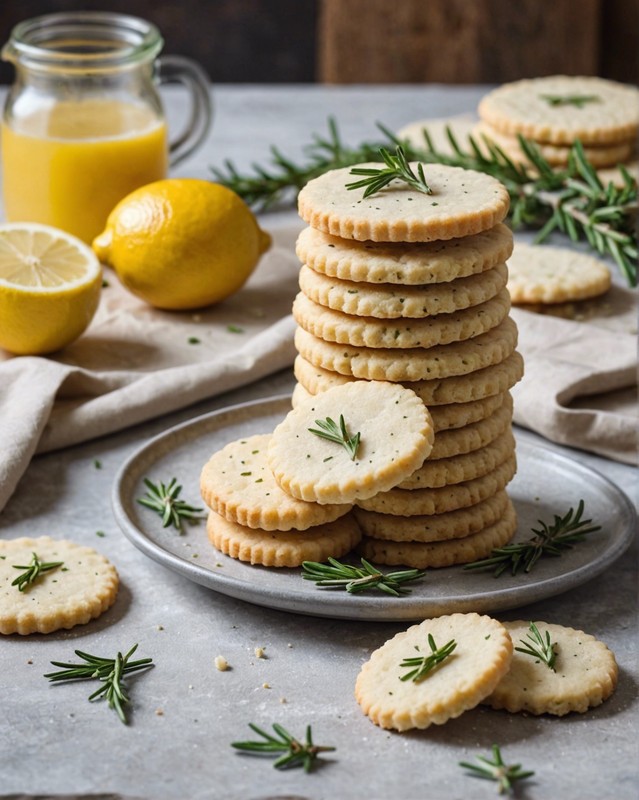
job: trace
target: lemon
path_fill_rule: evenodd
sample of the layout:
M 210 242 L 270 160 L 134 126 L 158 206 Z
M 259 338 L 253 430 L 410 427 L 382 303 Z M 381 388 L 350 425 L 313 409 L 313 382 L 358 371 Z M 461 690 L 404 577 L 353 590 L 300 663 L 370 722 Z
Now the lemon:
M 153 306 L 164 309 L 189 309 L 207 306 L 222 300 L 238 290 L 254 270 L 262 253 L 271 245 L 270 235 L 261 230 L 248 206 L 232 191 L 218 184 L 199 179 L 164 179 L 139 188 L 123 199 L 109 215 L 105 231 L 94 240 L 93 248 L 100 260 L 113 268 L 123 284 L 132 292 Z
M 35 355 L 56 351 L 77 338 L 89 324 L 97 308 L 102 280 L 100 264 L 91 249 L 77 238 L 50 226 L 27 222 L 0 224 L 0 347 L 18 355 Z

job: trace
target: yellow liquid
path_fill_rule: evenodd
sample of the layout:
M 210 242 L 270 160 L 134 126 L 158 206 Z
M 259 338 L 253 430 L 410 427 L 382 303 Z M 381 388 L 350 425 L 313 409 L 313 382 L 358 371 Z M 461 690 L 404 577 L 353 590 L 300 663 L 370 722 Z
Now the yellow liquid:
M 166 177 L 168 165 L 167 126 L 145 108 L 120 101 L 60 102 L 51 108 L 2 126 L 3 193 L 6 216 L 9 221 L 34 221 L 59 227 L 89 243 L 103 230 L 108 214 L 121 199 L 140 186 Z

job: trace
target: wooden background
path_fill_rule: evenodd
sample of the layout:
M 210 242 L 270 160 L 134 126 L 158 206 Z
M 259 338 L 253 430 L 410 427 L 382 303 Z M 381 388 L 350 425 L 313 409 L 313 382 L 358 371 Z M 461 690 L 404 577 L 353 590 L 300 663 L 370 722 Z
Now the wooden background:
M 547 74 L 594 74 L 636 84 L 639 71 L 639 0 L 153 0 L 0 0 L 0 39 L 5 43 L 14 24 L 24 19 L 44 13 L 85 9 L 118 11 L 148 18 L 158 24 L 166 40 L 165 52 L 190 55 L 203 65 L 214 83 L 239 82 L 414 83 L 497 83 Z M 0 65 L 0 82 L 12 82 L 14 72 L 8 64 Z

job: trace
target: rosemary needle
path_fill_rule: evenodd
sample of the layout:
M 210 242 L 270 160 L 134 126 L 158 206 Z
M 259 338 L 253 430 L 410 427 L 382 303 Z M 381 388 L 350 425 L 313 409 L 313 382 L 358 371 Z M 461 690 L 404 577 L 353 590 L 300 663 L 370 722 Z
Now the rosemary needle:
M 62 566 L 65 562 L 41 562 L 37 554 L 33 551 L 31 562 L 27 565 L 12 565 L 14 569 L 26 570 L 22 574 L 18 575 L 11 583 L 12 586 L 17 586 L 19 591 L 23 592 L 39 578 L 42 574 L 58 567 Z
M 339 428 L 334 420 L 328 417 L 324 420 L 314 420 L 319 429 L 308 428 L 308 430 L 315 435 L 326 440 L 337 443 L 343 446 L 351 457 L 351 461 L 355 459 L 360 442 L 361 435 L 360 431 L 351 437 L 348 433 L 343 415 L 340 414 L 339 421 Z
M 529 632 L 527 636 L 528 641 L 521 639 L 519 642 L 525 646 L 513 648 L 517 651 L 537 659 L 546 665 L 550 669 L 555 672 L 555 663 L 557 655 L 554 648 L 556 644 L 551 641 L 549 632 L 547 629 L 544 637 L 532 620 L 529 624 Z
M 262 738 L 257 741 L 249 741 L 233 742 L 231 746 L 247 753 L 271 755 L 282 754 L 273 764 L 274 768 L 283 769 L 299 766 L 303 766 L 305 772 L 310 772 L 318 755 L 323 752 L 329 752 L 334 751 L 336 747 L 315 745 L 312 738 L 311 725 L 306 727 L 306 741 L 302 743 L 290 734 L 284 727 L 277 723 L 272 724 L 276 737 L 268 733 L 253 723 L 249 723 L 249 727 Z
M 498 745 L 492 744 L 493 761 L 483 756 L 476 756 L 477 764 L 466 762 L 459 762 L 459 766 L 463 767 L 471 771 L 475 777 L 496 781 L 498 785 L 498 794 L 511 793 L 514 782 L 528 778 L 534 775 L 534 771 L 523 771 L 520 764 L 508 765 L 504 763 L 500 749 Z
M 102 658 L 76 649 L 75 654 L 86 663 L 79 664 L 51 661 L 52 665 L 63 668 L 59 672 L 48 673 L 43 676 L 54 682 L 97 679 L 102 682 L 102 686 L 89 696 L 89 702 L 103 697 L 107 700 L 109 708 L 115 710 L 122 723 L 127 724 L 124 706 L 130 702 L 123 680 L 125 675 L 154 666 L 151 658 L 145 658 L 134 661 L 129 661 L 139 645 L 135 644 L 123 657 L 119 651 L 114 659 Z
M 431 651 L 428 655 L 405 658 L 400 664 L 400 668 L 412 668 L 409 672 L 400 677 L 400 680 L 405 681 L 411 680 L 416 683 L 421 681 L 439 664 L 448 658 L 456 648 L 457 644 L 454 639 L 450 641 L 440 648 L 437 647 L 432 634 L 428 634 L 428 643 Z M 418 649 L 417 645 L 414 649 Z
M 182 525 L 183 519 L 192 522 L 202 519 L 200 515 L 204 509 L 191 506 L 186 501 L 178 499 L 183 487 L 177 484 L 177 478 L 172 478 L 166 486 L 162 481 L 155 484 L 146 477 L 144 483 L 148 490 L 143 497 L 137 498 L 137 502 L 154 511 L 162 517 L 163 527 L 174 526 L 181 534 L 183 530 Z
M 363 558 L 360 559 L 362 568 L 340 562 L 332 557 L 328 557 L 328 564 L 306 561 L 302 563 L 302 578 L 309 580 L 314 580 L 319 587 L 342 588 L 349 593 L 354 594 L 374 589 L 378 589 L 390 595 L 398 597 L 410 593 L 402 584 L 422 578 L 426 572 L 413 569 L 384 573 Z

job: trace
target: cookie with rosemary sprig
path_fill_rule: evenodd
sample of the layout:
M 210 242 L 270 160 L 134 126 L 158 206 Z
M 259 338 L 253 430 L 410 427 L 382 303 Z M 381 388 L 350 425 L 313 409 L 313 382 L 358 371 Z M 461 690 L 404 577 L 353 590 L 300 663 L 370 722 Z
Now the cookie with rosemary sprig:
M 504 709 L 511 712 L 525 712 L 536 715 L 546 714 L 562 716 L 571 712 L 583 713 L 605 701 L 613 692 L 617 684 L 618 668 L 614 655 L 604 643 L 583 631 L 552 623 L 517 620 L 503 623 L 513 641 L 514 653 L 510 669 L 493 690 L 482 702 L 496 709 Z
M 508 670 L 512 656 L 512 642 L 504 626 L 490 617 L 474 613 L 464 614 L 458 613 L 427 620 L 398 634 L 373 652 L 356 679 L 355 697 L 365 715 L 382 728 L 403 731 L 415 728 L 424 729 L 433 724 L 440 725 L 475 707 L 491 692 Z
M 48 537 L 22 538 L 0 541 L 0 634 L 15 634 L 48 633 L 86 623 L 99 616 L 115 602 L 119 581 L 116 569 L 105 557 L 92 548 L 83 546 L 68 540 L 59 540 Z

